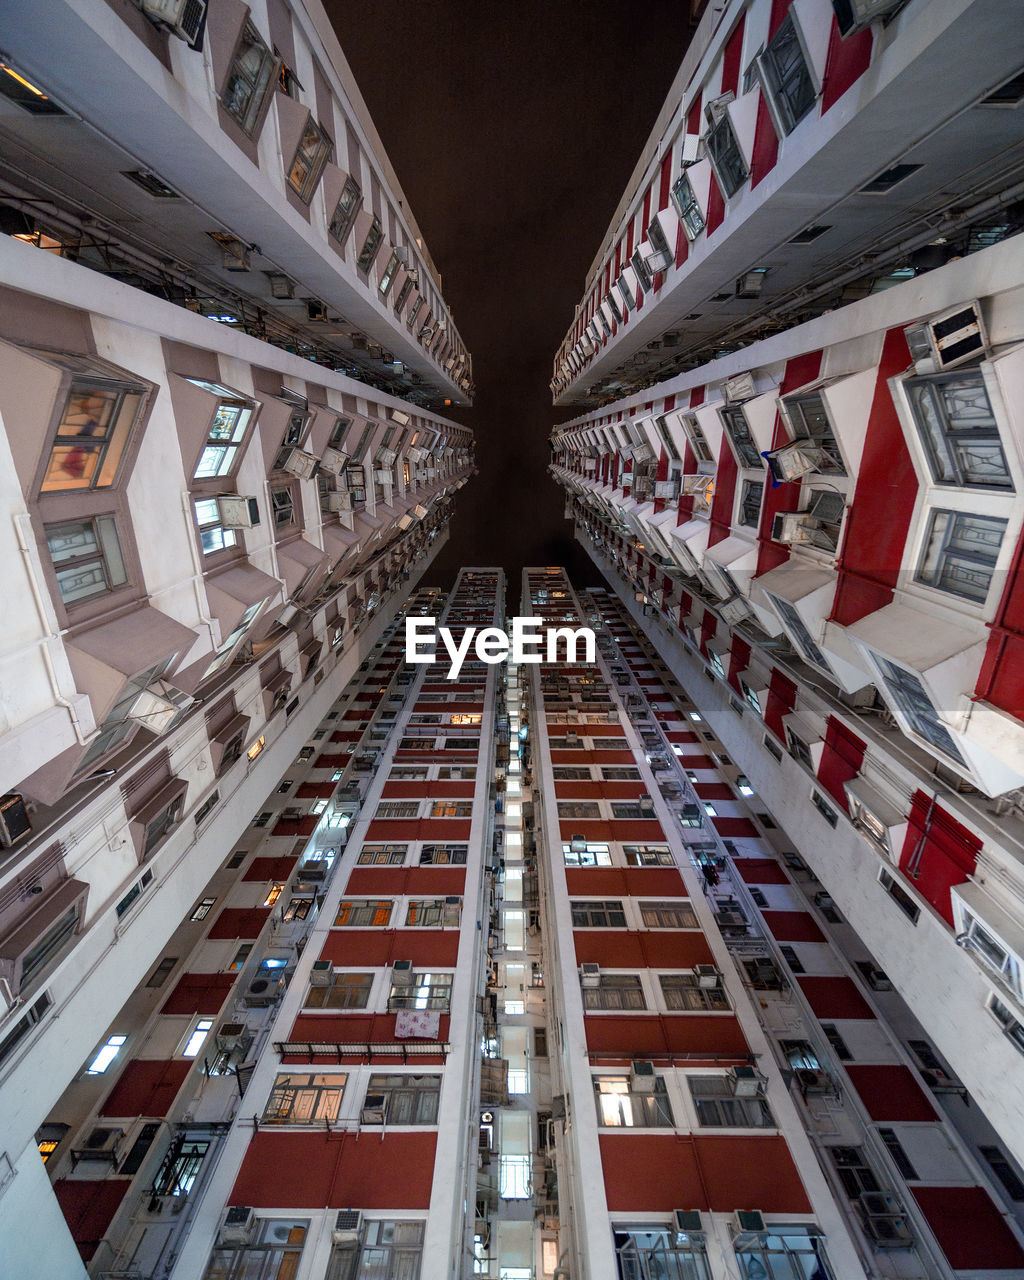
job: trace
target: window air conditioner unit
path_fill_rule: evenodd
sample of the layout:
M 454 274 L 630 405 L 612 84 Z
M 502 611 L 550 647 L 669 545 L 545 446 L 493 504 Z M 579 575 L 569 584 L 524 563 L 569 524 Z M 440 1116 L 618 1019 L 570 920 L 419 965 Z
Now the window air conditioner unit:
M 159 735 L 167 731 L 196 700 L 193 696 L 175 688 L 163 681 L 158 681 L 139 694 L 128 713 L 130 719 L 138 721 L 142 726 Z
M 314 882 L 323 881 L 326 876 L 327 864 L 326 860 L 317 860 L 302 864 L 298 867 L 298 880 L 306 882 Z
M 235 1247 L 244 1246 L 249 1243 L 254 1233 L 257 1219 L 254 1211 L 251 1207 L 231 1206 L 226 1211 L 218 1236 L 218 1246 Z
M 337 1213 L 335 1225 L 332 1231 L 332 1243 L 336 1245 L 358 1243 L 361 1227 L 361 1212 L 357 1210 L 342 1210 Z
M 31 832 L 31 824 L 23 796 L 18 793 L 8 793 L 0 798 L 0 847 L 8 849 Z
M 330 987 L 333 979 L 333 963 L 328 960 L 318 960 L 313 963 L 310 978 L 310 987 Z
M 723 603 L 718 607 L 721 618 L 731 626 L 750 619 L 752 615 L 751 607 L 743 597 L 737 596 L 732 599 Z
M 699 987 L 706 989 L 714 989 L 720 985 L 722 975 L 714 965 L 702 964 L 694 967 L 691 971 Z
M 342 474 L 349 460 L 349 455 L 341 451 L 327 446 L 319 462 L 319 470 L 338 476 Z
M 677 1236 L 698 1237 L 703 1238 L 704 1231 L 701 1213 L 699 1210 L 687 1210 L 675 1209 L 673 1213 L 673 1222 L 674 1230 Z
M 393 962 L 392 983 L 395 986 L 407 986 L 412 985 L 415 977 L 413 961 L 409 960 L 397 960 Z
M 260 524 L 259 508 L 256 497 L 246 497 L 235 495 L 220 495 L 217 499 L 220 524 L 226 528 L 240 529 L 256 527 Z
M 202 29 L 207 6 L 206 0 L 142 0 L 142 10 L 151 21 L 167 28 L 170 32 L 190 45 L 195 43 Z
M 802 1092 L 806 1095 L 817 1094 L 829 1094 L 832 1090 L 832 1084 L 830 1076 L 824 1071 L 820 1069 L 801 1068 L 796 1071 L 796 1079 Z
M 411 420 L 410 415 L 402 411 L 395 409 L 391 409 L 391 420 L 402 426 L 407 425 Z M 408 255 L 408 250 L 396 249 L 395 252 L 400 256 L 403 251 Z
M 639 477 L 635 481 L 632 487 L 632 496 L 637 499 L 650 498 L 653 492 L 653 485 L 651 481 L 644 477 Z
M 292 448 L 283 465 L 283 470 L 302 479 L 311 478 L 316 470 L 319 461 L 316 456 L 297 448 Z
M 984 354 L 988 346 L 978 303 L 971 302 L 923 323 L 905 328 L 905 334 L 914 362 L 926 360 L 937 370 L 948 368 Z
M 752 373 L 746 372 L 729 379 L 723 384 L 723 391 L 726 402 L 730 404 L 739 403 L 752 398 L 757 394 Z
M 734 1233 L 739 1236 L 758 1236 L 766 1234 L 767 1230 L 763 1213 L 757 1210 L 736 1210 L 733 1214 L 731 1223 Z
M 808 545 L 831 551 L 836 551 L 835 539 L 823 528 L 823 522 L 807 512 L 780 512 L 773 517 L 771 537 L 773 541 L 795 546 Z
M 380 469 L 373 470 L 373 478 L 375 482 L 388 485 L 394 485 L 394 475 L 390 470 Z
M 900 1203 L 892 1194 L 884 1192 L 862 1192 L 857 1203 L 857 1207 L 866 1232 L 876 1250 L 897 1249 L 906 1249 L 913 1246 L 914 1238 L 909 1228 Z
M 336 491 L 328 494 L 328 506 L 330 511 L 336 513 L 349 513 L 353 510 L 352 495 L 347 491 Z
M 630 1092 L 639 1093 L 652 1093 L 655 1088 L 656 1075 L 653 1061 L 643 1060 L 636 1060 L 631 1063 L 629 1086 Z
M 680 481 L 676 479 L 658 481 L 654 483 L 653 490 L 654 498 L 662 500 L 674 500 L 678 498 L 680 494 Z
M 822 469 L 822 464 L 826 457 L 825 451 L 818 447 L 803 441 L 798 441 L 768 452 L 764 455 L 774 480 L 779 483 L 786 483 L 816 472 Z
M 389 448 L 380 450 L 376 460 L 378 464 L 389 467 L 393 465 L 397 457 L 397 453 Z
M 840 36 L 844 38 L 869 26 L 873 23 L 889 15 L 902 6 L 903 0 L 831 0 Z
M 216 1044 L 219 1051 L 224 1052 L 231 1052 L 238 1048 L 244 1037 L 247 1028 L 244 1023 L 232 1022 L 222 1024 L 216 1035 Z
M 570 849 L 574 852 L 585 852 L 587 848 L 587 840 L 585 836 L 580 834 L 573 834 L 570 838 Z
M 585 962 L 580 965 L 581 986 L 586 989 L 598 988 L 600 985 L 600 968 L 599 964 L 589 962 Z
M 743 1098 L 757 1098 L 763 1096 L 765 1081 L 765 1077 L 753 1066 L 741 1066 L 730 1069 L 728 1076 L 732 1087 L 733 1096 Z
M 381 1125 L 385 1124 L 386 1102 L 386 1095 L 382 1093 L 368 1093 L 365 1098 L 360 1117 L 361 1123 L 365 1125 Z

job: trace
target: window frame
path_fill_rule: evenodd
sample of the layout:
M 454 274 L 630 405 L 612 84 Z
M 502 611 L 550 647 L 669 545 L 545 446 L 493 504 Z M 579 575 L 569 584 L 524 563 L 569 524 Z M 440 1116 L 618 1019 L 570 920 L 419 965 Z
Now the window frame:
M 349 175 L 328 222 L 328 233 L 343 249 L 355 223 L 362 205 L 362 190 L 357 182 Z M 328 444 L 334 448 L 340 448 L 340 441 L 335 443 L 333 433 Z
M 703 139 L 704 149 L 723 195 L 727 199 L 734 197 L 749 179 L 750 171 L 728 112 L 725 108 L 718 119 L 711 123 Z
M 263 123 L 278 77 L 278 60 L 248 15 L 233 51 L 227 75 L 218 98 L 219 103 L 247 137 L 255 139 Z M 239 111 L 229 98 L 232 87 L 232 78 L 236 73 L 241 61 L 242 47 L 247 39 L 251 48 L 262 47 L 262 54 L 259 67 L 254 75 L 245 75 L 244 80 L 250 91 L 244 108 Z
M 61 521 L 45 522 L 43 528 L 45 541 L 60 600 L 65 610 L 71 610 L 96 601 L 99 597 L 109 597 L 133 586 L 119 528 L 119 513 L 112 512 L 77 517 Z M 61 560 L 54 559 L 53 538 L 62 530 L 71 530 L 77 526 L 90 526 L 96 549 L 93 553 L 72 554 Z M 103 584 L 74 599 L 69 599 L 62 584 L 62 576 L 81 571 L 93 565 L 98 565 Z M 104 522 L 109 524 L 108 536 L 112 535 L 120 565 L 121 581 L 116 581 L 108 561 L 109 551 L 97 527 Z
M 791 7 L 756 60 L 759 78 L 776 129 L 781 140 L 789 135 L 812 111 L 820 93 L 800 27 Z M 802 79 L 806 99 L 794 101 L 787 87 L 797 60 L 787 69 L 782 69 L 778 64 L 780 48 L 787 36 L 787 27 L 791 28 L 792 47 L 796 50 L 803 77 L 795 76 L 798 82 Z
M 675 180 L 670 191 L 670 199 L 689 242 L 693 243 L 706 228 L 706 219 L 685 168 Z
M 304 205 L 309 205 L 316 190 L 333 149 L 333 143 L 320 121 L 310 112 L 303 126 L 296 149 L 286 174 L 286 183 Z M 297 171 L 301 163 L 304 175 L 297 181 Z

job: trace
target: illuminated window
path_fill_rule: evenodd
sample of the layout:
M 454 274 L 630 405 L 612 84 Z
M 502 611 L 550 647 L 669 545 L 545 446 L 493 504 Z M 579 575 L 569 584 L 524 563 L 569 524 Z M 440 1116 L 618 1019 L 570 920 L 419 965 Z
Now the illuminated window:
M 190 921 L 200 921 L 206 918 L 212 908 L 215 904 L 217 900 L 216 895 L 202 899 L 193 912 L 190 917 Z
M 213 1018 L 202 1018 L 197 1021 L 182 1050 L 182 1056 L 188 1058 L 195 1058 L 199 1053 L 209 1034 L 214 1022 Z
M 110 487 L 116 482 L 120 463 L 133 428 L 138 420 L 146 397 L 145 388 L 113 378 L 95 361 L 41 352 L 43 356 L 66 369 L 80 372 L 80 376 L 73 377 L 53 442 L 41 488 L 44 493 L 60 492 Z
M 261 753 L 265 745 L 265 737 L 261 735 L 248 749 L 246 753 L 247 757 L 250 761 L 255 760 L 257 756 Z
M 102 1074 L 107 1070 L 127 1041 L 127 1035 L 111 1035 L 87 1067 L 87 1074 L 91 1075 Z
M 307 120 L 288 174 L 288 183 L 303 203 L 309 204 L 331 151 L 331 141 L 315 119 L 311 115 Z
M 284 885 L 279 882 L 273 882 L 263 903 L 263 907 L 271 907 L 275 905 L 283 891 Z

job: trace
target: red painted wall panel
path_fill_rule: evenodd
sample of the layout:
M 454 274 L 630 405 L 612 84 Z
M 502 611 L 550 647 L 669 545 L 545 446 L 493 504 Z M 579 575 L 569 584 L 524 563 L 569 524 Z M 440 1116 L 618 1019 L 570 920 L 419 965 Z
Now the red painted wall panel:
M 955 1270 L 974 1271 L 1015 1270 L 1024 1275 L 1024 1251 L 1013 1235 L 1001 1213 L 984 1188 L 977 1186 L 956 1187 L 944 1186 L 912 1186 L 910 1190 L 941 1246 L 951 1267 Z
M 785 742 L 785 734 L 783 722 L 783 716 L 791 712 L 796 704 L 797 694 L 797 685 L 777 669 L 772 669 L 765 712 L 765 722 L 768 727 L 781 741 Z
M 255 939 L 262 929 L 270 912 L 269 908 L 238 909 L 234 908 L 225 908 L 217 918 L 208 936 L 212 939 Z
M 1007 573 L 1006 584 L 994 618 L 984 660 L 974 695 L 986 701 L 1019 719 L 1024 718 L 1024 534 L 1022 532 Z
M 365 1209 L 405 1208 L 426 1210 L 429 1206 L 436 1145 L 435 1131 L 377 1134 L 277 1133 L 263 1130 L 251 1141 L 230 1198 L 230 1204 L 299 1209 L 313 1205 L 339 1209 L 357 1205 Z M 267 1178 L 267 1169 L 274 1169 L 274 1178 Z
M 764 95 L 759 99 L 750 168 L 752 188 L 757 186 L 775 166 L 778 156 L 778 139 Z
M 886 334 L 852 506 L 848 510 L 838 569 L 839 577 L 832 618 L 847 627 L 891 601 L 918 492 L 918 480 L 886 380 L 904 371 L 910 363 L 910 355 L 902 329 Z
M 633 843 L 664 842 L 665 836 L 660 823 L 655 820 L 629 819 L 607 821 L 570 819 L 564 819 L 559 822 L 562 839 L 568 841 L 575 833 L 584 834 L 587 839 L 601 842 L 614 841 L 621 841 Z
M 733 630 L 731 642 L 731 657 L 729 665 L 727 682 L 738 693 L 742 692 L 739 680 L 740 674 L 745 671 L 750 662 L 751 647 L 737 632 Z
M 635 868 L 569 868 L 565 871 L 568 894 L 575 896 L 609 897 L 632 896 L 669 897 L 684 897 L 688 896 L 681 874 L 671 867 Z
M 54 1184 L 54 1192 L 83 1261 L 90 1261 L 106 1234 L 109 1226 L 132 1182 L 126 1179 L 81 1180 L 59 1179 Z
M 620 930 L 576 929 L 573 935 L 577 963 L 597 963 L 608 968 L 689 968 L 702 963 L 712 963 L 713 957 L 704 934 L 697 930 L 633 931 Z
M 800 975 L 797 980 L 815 1015 L 821 1019 L 867 1019 L 876 1017 L 853 981 L 846 977 L 809 976 Z
M 387 781 L 382 790 L 382 798 L 472 798 L 475 787 L 474 779 L 445 781 L 441 780 L 430 781 L 426 780 L 396 781 Z
M 734 454 L 726 439 L 723 437 L 720 457 L 715 476 L 715 485 L 710 518 L 711 531 L 708 539 L 709 545 L 713 545 L 730 535 L 737 479 L 737 466 Z M 712 190 L 716 189 L 713 182 Z
M 396 1016 L 392 1014 L 351 1014 L 328 1011 L 324 1013 L 301 1014 L 296 1019 L 289 1036 L 291 1040 L 341 1044 L 380 1043 L 396 1041 L 395 1026 Z M 449 1037 L 450 1017 L 442 1014 L 439 1019 L 438 1040 L 443 1043 Z
M 370 968 L 390 965 L 394 959 L 411 959 L 419 967 L 453 968 L 457 959 L 459 934 L 457 930 L 434 930 L 412 929 L 405 930 L 340 928 L 330 930 L 319 957 L 330 960 L 337 966 Z
M 608 1208 L 612 1212 L 668 1212 L 681 1206 L 730 1213 L 738 1206 L 755 1206 L 768 1213 L 810 1213 L 811 1208 L 784 1138 L 777 1136 L 736 1137 L 601 1133 L 600 1142 Z
M 100 1115 L 109 1117 L 166 1116 L 193 1063 L 185 1059 L 167 1060 L 135 1059 L 128 1064 L 100 1109 Z
M 370 821 L 365 840 L 369 843 L 386 842 L 433 841 L 439 842 L 464 841 L 470 839 L 471 819 L 439 819 L 386 819 Z
M 873 34 L 870 28 L 843 39 L 840 35 L 837 22 L 833 17 L 822 94 L 821 114 L 830 110 L 864 73 L 870 64 L 873 44 Z
M 841 721 L 829 716 L 822 756 L 817 773 L 821 785 L 845 812 L 849 812 L 848 803 L 843 783 L 856 777 L 861 770 L 866 750 L 866 742 L 857 737 Z
M 950 890 L 953 886 L 965 883 L 976 868 L 977 856 L 983 841 L 921 791 L 917 791 L 913 798 L 907 834 L 900 857 L 900 869 L 915 887 L 952 927 L 953 919 Z
M 445 866 L 411 867 L 383 867 L 357 867 L 351 872 L 346 887 L 346 894 L 380 896 L 409 895 L 415 897 L 462 895 L 465 882 L 465 870 L 459 867 Z
M 585 1015 L 585 1031 L 588 1050 L 607 1059 L 639 1057 L 656 1057 L 664 1054 L 705 1053 L 711 1056 L 744 1058 L 749 1049 L 739 1024 L 731 1015 L 692 1014 L 651 1016 Z
M 237 973 L 186 973 L 180 979 L 160 1009 L 161 1013 L 167 1015 L 217 1015 L 237 977 Z
M 286 880 L 291 874 L 297 861 L 297 857 L 285 856 L 255 858 L 242 877 L 243 882 L 270 882 Z
M 934 1108 L 908 1068 L 900 1064 L 864 1065 L 846 1064 L 846 1072 L 872 1120 L 883 1122 L 900 1122 L 929 1121 L 938 1119 Z

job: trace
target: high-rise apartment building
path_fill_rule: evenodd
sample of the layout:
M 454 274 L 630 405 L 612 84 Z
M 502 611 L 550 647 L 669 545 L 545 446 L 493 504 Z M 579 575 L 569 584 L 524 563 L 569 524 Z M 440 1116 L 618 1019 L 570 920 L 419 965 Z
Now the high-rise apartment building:
M 736 0 L 708 8 L 589 274 L 551 389 L 576 407 L 551 436 L 567 514 L 611 589 L 577 591 L 559 567 L 527 567 L 518 583 L 491 565 L 430 586 L 457 492 L 474 471 L 472 435 L 445 406 L 471 400 L 473 370 L 439 277 L 318 0 L 51 0 L 0 19 L 0 446 L 8 588 L 0 643 L 0 1275 L 97 1280 L 981 1280 L 1024 1276 L 1024 704 L 1021 699 L 1024 45 L 1006 0 Z M 408 661 L 406 619 L 464 634 L 539 618 L 545 662 L 508 661 L 493 630 L 450 677 L 445 647 Z
M 1021 207 L 1014 166 L 1021 153 L 1021 46 L 1005 36 L 1006 6 L 834 4 L 732 3 L 707 14 L 589 275 L 586 296 L 555 363 L 554 397 L 582 411 L 552 435 L 553 465 L 578 535 L 688 696 L 715 758 L 737 768 L 780 849 L 820 882 L 822 901 L 858 936 L 874 988 L 898 994 L 1012 1158 L 1024 1159 L 1024 1131 L 1014 1089 L 1024 1050 L 1020 916 L 1024 904 L 1020 588 L 1022 441 L 1016 371 L 1021 355 Z M 980 64 L 971 68 L 956 56 L 969 29 Z

